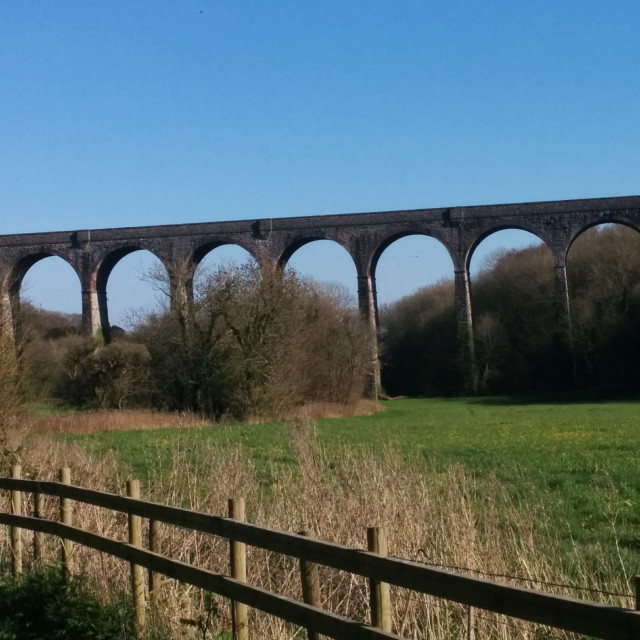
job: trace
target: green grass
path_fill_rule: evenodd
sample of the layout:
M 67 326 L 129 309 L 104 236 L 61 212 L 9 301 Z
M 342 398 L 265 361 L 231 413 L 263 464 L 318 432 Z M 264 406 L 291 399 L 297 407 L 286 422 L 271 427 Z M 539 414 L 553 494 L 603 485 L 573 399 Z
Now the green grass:
M 553 517 L 558 537 L 564 543 L 586 545 L 600 540 L 613 550 L 618 543 L 626 564 L 640 573 L 640 431 L 640 402 L 605 402 L 549 403 L 480 398 L 476 399 L 415 399 L 386 402 L 384 412 L 364 417 L 318 420 L 317 435 L 330 457 L 337 447 L 372 448 L 383 453 L 386 447 L 393 447 L 414 461 L 423 458 L 440 467 L 457 461 L 479 475 L 493 474 L 503 482 L 514 500 L 525 505 L 530 501 L 542 502 Z M 197 460 L 203 440 L 224 447 L 241 443 L 252 458 L 263 484 L 268 486 L 273 470 L 293 463 L 294 457 L 288 443 L 288 425 L 280 423 L 254 425 L 212 426 L 199 429 L 161 430 L 120 432 L 68 437 L 100 455 L 110 449 L 142 480 L 148 477 L 151 464 L 156 472 L 171 461 L 171 450 L 179 445 Z

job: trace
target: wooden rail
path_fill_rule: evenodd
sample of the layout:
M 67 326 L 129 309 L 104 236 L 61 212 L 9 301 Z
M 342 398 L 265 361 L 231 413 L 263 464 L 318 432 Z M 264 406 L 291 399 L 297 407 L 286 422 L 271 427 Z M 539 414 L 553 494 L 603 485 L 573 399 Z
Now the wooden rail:
M 389 590 L 384 587 L 389 584 L 527 621 L 608 640 L 630 640 L 640 638 L 640 614 L 635 611 L 513 586 L 385 556 L 381 553 L 360 550 L 227 518 L 146 501 L 141 499 L 87 489 L 60 482 L 44 482 L 14 478 L 0 478 L 0 489 L 11 491 L 13 496 L 18 492 L 55 496 L 65 505 L 72 500 L 140 517 L 222 537 L 235 544 L 241 543 L 298 558 L 308 567 L 311 562 L 367 577 L 379 598 Z M 337 639 L 400 638 L 392 632 L 364 624 L 321 609 L 317 604 L 303 603 L 245 583 L 242 578 L 226 576 L 180 562 L 139 546 L 120 542 L 62 523 L 18 514 L 14 497 L 12 513 L 0 512 L 0 523 L 11 527 L 13 532 L 23 529 L 58 536 L 64 541 L 74 542 L 128 561 L 133 564 L 226 597 L 234 602 L 258 609 L 323 635 Z M 386 613 L 374 614 L 374 623 L 389 628 Z M 373 604 L 383 613 L 388 603 Z M 380 537 L 380 532 L 372 532 L 370 540 Z

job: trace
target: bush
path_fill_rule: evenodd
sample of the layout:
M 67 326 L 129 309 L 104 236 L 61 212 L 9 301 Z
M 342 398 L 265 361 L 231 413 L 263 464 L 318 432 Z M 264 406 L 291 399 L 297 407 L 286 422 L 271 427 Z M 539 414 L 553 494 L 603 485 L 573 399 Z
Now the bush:
M 80 575 L 66 584 L 59 571 L 49 569 L 27 574 L 17 580 L 9 578 L 0 583 L 0 640 L 7 640 L 76 640 L 125 640 L 134 637 L 132 611 L 127 603 L 102 604 L 90 593 L 85 580 Z
M 134 334 L 134 339 L 147 347 L 150 356 L 149 381 L 153 407 L 177 411 L 187 410 L 200 412 L 215 418 L 230 416 L 236 419 L 283 416 L 294 407 L 305 403 L 322 402 L 344 403 L 361 394 L 362 373 L 365 365 L 366 343 L 358 312 L 342 294 L 300 279 L 291 270 L 263 274 L 255 261 L 246 264 L 225 266 L 201 279 L 192 303 L 149 318 Z

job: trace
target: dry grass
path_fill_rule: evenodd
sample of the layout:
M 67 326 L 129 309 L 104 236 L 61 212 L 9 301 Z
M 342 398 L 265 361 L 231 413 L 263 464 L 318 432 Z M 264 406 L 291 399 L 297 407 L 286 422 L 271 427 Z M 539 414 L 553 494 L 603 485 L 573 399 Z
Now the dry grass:
M 98 410 L 90 411 L 63 413 L 57 415 L 31 416 L 31 432 L 38 434 L 68 434 L 95 433 L 113 431 L 155 429 L 185 427 L 200 427 L 208 423 L 205 419 L 193 413 L 173 413 L 144 410 Z
M 200 427 L 210 424 L 210 420 L 194 413 L 185 412 L 175 413 L 136 409 L 130 410 L 101 410 L 63 413 L 51 415 L 28 415 L 28 431 L 35 434 L 83 434 L 116 431 L 191 427 Z M 334 403 L 313 403 L 297 407 L 283 419 L 293 419 L 314 420 L 322 418 L 347 417 L 373 414 L 384 409 L 379 403 L 373 400 L 359 399 L 346 404 Z M 257 419 L 249 422 L 261 422 Z
M 383 411 L 383 407 L 378 401 L 359 398 L 348 403 L 348 404 L 321 402 L 312 403 L 300 406 L 293 409 L 286 418 L 288 420 L 303 420 L 308 421 L 317 420 L 323 418 L 334 418 L 360 416 L 370 415 L 378 412 Z
M 575 583 L 577 577 L 582 585 L 627 593 L 628 586 L 616 567 L 601 565 L 596 576 L 580 557 L 573 558 L 567 567 L 541 505 L 518 506 L 509 500 L 507 490 L 494 478 L 479 479 L 459 464 L 440 472 L 417 459 L 408 461 L 392 450 L 359 452 L 340 450 L 331 457 L 317 444 L 313 424 L 301 421 L 291 425 L 290 436 L 298 465 L 288 468 L 274 467 L 271 486 L 265 491 L 241 447 L 222 450 L 208 444 L 206 454 L 195 460 L 185 448 L 174 449 L 171 473 L 153 478 L 145 490 L 148 499 L 224 515 L 228 497 L 245 497 L 249 521 L 289 531 L 307 530 L 313 536 L 364 549 L 367 526 L 382 525 L 386 529 L 391 556 L 557 583 Z M 78 447 L 60 443 L 53 445 L 44 437 L 24 452 L 23 469 L 42 478 L 55 477 L 58 467 L 70 465 L 74 484 L 123 493 L 126 479 L 115 459 L 94 460 Z M 392 589 L 394 630 L 407 637 L 441 639 L 464 636 L 466 627 L 465 607 L 398 589 Z M 203 637 L 205 624 L 216 630 L 230 629 L 228 604 L 220 598 L 208 598 L 198 590 L 165 579 L 158 615 L 174 637 Z M 162 528 L 161 551 L 175 558 L 225 573 L 228 569 L 228 544 L 214 537 L 166 526 Z M 323 567 L 321 574 L 323 607 L 364 621 L 368 618 L 368 591 L 365 579 Z M 297 563 L 289 558 L 250 547 L 248 558 L 249 579 L 252 583 L 292 597 L 301 598 Z M 78 547 L 75 561 L 104 585 L 104 598 L 128 588 L 128 568 L 125 563 Z M 90 530 L 122 540 L 126 540 L 126 516 L 76 504 L 74 521 Z M 544 637 L 539 627 L 511 620 L 518 628 L 505 625 L 503 617 L 482 613 L 477 622 L 478 637 L 503 640 L 514 638 L 531 639 Z M 301 638 L 300 632 L 274 618 L 251 612 L 252 638 Z M 554 591 L 583 598 L 585 594 L 562 587 Z M 57 541 L 49 540 L 49 561 L 55 558 Z M 629 601 L 604 597 L 602 601 L 629 606 Z M 8 549 L 4 530 L 1 551 L 6 563 Z M 52 499 L 47 503 L 52 517 L 56 517 L 56 504 Z M 554 631 L 552 637 L 571 638 L 576 636 Z

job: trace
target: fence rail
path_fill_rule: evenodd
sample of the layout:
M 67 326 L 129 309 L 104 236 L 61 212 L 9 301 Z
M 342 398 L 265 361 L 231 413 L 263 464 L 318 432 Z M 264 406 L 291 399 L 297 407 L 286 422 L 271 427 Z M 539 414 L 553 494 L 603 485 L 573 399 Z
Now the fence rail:
M 241 578 L 227 576 L 189 565 L 142 548 L 140 542 L 127 544 L 72 526 L 69 512 L 67 523 L 57 522 L 19 514 L 21 493 L 56 496 L 68 511 L 70 500 L 128 514 L 131 524 L 132 516 L 150 519 L 152 529 L 160 522 L 224 538 L 233 544 L 242 543 L 299 559 L 305 568 L 301 575 L 308 575 L 309 562 L 363 576 L 368 579 L 376 597 L 388 598 L 388 589 L 378 587 L 392 585 L 515 618 L 597 638 L 628 640 L 640 638 L 640 614 L 636 611 L 514 586 L 386 556 L 382 548 L 380 554 L 311 538 L 301 534 L 284 532 L 228 518 L 75 486 L 62 482 L 28 480 L 15 478 L 0 478 L 0 489 L 11 491 L 13 513 L 0 512 L 0 524 L 11 526 L 15 571 L 20 560 L 20 528 L 48 534 L 92 548 L 130 562 L 133 568 L 140 567 L 218 594 L 306 628 L 308 632 L 339 639 L 400 638 L 389 629 L 386 615 L 372 613 L 373 623 L 382 628 L 376 628 L 321 609 L 316 602 L 300 602 L 245 583 Z M 388 604 L 374 599 L 373 605 L 379 610 L 388 609 Z M 375 539 L 382 534 L 371 531 L 371 538 Z M 138 602 L 137 609 L 145 605 Z

